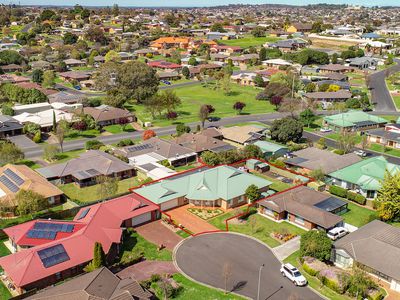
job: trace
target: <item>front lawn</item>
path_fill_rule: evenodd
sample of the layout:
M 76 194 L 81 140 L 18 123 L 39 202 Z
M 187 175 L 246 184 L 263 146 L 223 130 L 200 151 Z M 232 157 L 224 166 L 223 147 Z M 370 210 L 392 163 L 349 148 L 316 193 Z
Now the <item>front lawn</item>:
M 392 98 L 394 102 L 397 109 L 400 109 L 400 95 L 392 95 Z
M 42 166 L 31 160 L 24 159 L 24 160 L 19 161 L 15 164 L 20 165 L 25 165 L 32 169 L 36 169 L 42 167 Z
M 210 209 L 192 208 L 188 208 L 188 211 L 191 213 L 204 220 L 208 220 L 224 213 L 225 212 L 221 209 Z
M 380 152 L 384 154 L 386 154 L 400 157 L 400 150 L 388 147 L 387 146 L 385 150 L 385 147 L 382 145 L 373 143 L 367 148 L 373 151 Z
M 87 138 L 91 138 L 99 136 L 101 134 L 99 130 L 95 129 L 90 129 L 82 131 L 74 130 L 70 130 L 66 136 L 65 137 L 65 141 L 77 139 Z
M 372 221 L 373 220 L 378 218 L 377 212 L 373 210 L 360 206 L 346 200 L 347 199 L 341 199 L 344 201 L 348 202 L 348 207 L 349 211 L 341 215 L 346 223 L 353 225 L 353 226 L 360 227 Z
M 103 127 L 104 130 L 110 133 L 115 134 L 126 132 L 134 132 L 135 130 L 132 126 L 131 124 L 127 124 L 124 129 L 123 126 L 122 126 L 118 124 L 113 124 L 115 125 L 111 125 Z
M 264 37 L 260 37 L 246 36 L 247 37 L 237 39 L 225 40 L 219 40 L 218 43 L 230 46 L 238 46 L 244 48 L 246 48 L 260 46 L 268 42 L 268 43 L 272 43 L 282 39 L 281 38 L 269 36 Z
M 81 154 L 85 152 L 87 150 L 81 149 L 77 150 L 68 151 L 57 154 L 57 161 L 54 163 L 56 164 L 65 162 L 69 160 L 77 157 Z
M 66 195 L 69 198 L 73 201 L 80 203 L 94 202 L 95 201 L 100 200 L 101 196 L 100 197 L 98 185 L 89 186 L 89 187 L 80 188 L 72 183 L 67 184 L 58 186 Z M 130 178 L 123 180 L 118 181 L 118 188 L 117 195 L 122 194 L 128 192 L 129 188 L 137 186 L 143 182 L 139 182 L 138 177 L 133 177 L 135 178 Z
M 331 133 L 330 133 L 326 135 L 323 136 L 326 138 L 331 139 L 337 141 L 338 141 L 341 135 L 341 133 L 335 132 Z M 355 142 L 356 144 L 360 144 L 362 140 L 362 138 L 359 134 L 358 132 L 355 137 Z
M 159 251 L 157 246 L 150 242 L 145 239 L 135 231 L 131 231 L 126 233 L 125 234 L 122 246 L 122 250 L 120 260 L 121 263 L 128 263 L 134 259 L 138 257 L 143 256 L 146 260 L 167 261 L 172 261 L 172 255 L 171 251 L 165 248 Z
M 254 237 L 265 243 L 271 247 L 275 247 L 281 245 L 279 241 L 272 237 L 271 236 L 272 233 L 285 231 L 289 234 L 301 235 L 307 231 L 300 228 L 285 221 L 278 223 L 271 220 L 258 214 L 252 214 L 248 219 L 248 221 L 242 224 L 232 223 L 232 220 L 229 224 L 229 231 L 241 233 L 250 236 Z M 230 217 L 234 216 L 234 212 L 231 212 L 224 214 L 210 220 L 209 223 L 222 230 L 225 230 L 225 220 Z M 255 225 L 253 229 L 249 220 L 253 218 L 257 221 L 253 221 Z
M 233 107 L 234 103 L 238 101 L 244 102 L 246 105 L 242 113 L 245 114 L 257 114 L 273 112 L 275 108 L 267 101 L 261 101 L 254 99 L 261 89 L 250 87 L 240 86 L 236 84 L 232 84 L 232 91 L 230 95 L 225 95 L 221 89 L 213 89 L 214 85 L 209 84 L 209 87 L 201 85 L 194 85 L 176 88 L 174 90 L 183 103 L 177 108 L 178 118 L 175 120 L 169 120 L 165 118 L 157 118 L 153 120 L 150 114 L 146 112 L 144 106 L 135 104 L 128 105 L 125 107 L 135 113 L 138 118 L 143 122 L 151 122 L 157 126 L 165 126 L 173 124 L 194 122 L 199 121 L 198 112 L 201 105 L 206 104 L 210 104 L 216 109 L 212 116 L 220 118 L 234 116 L 237 114 Z

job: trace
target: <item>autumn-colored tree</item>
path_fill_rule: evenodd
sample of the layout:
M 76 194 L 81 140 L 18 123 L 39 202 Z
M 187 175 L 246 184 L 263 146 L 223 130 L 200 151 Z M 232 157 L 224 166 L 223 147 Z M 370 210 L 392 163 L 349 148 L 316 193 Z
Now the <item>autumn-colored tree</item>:
M 145 130 L 143 133 L 142 139 L 145 140 L 147 140 L 151 138 L 156 136 L 156 134 L 154 130 Z

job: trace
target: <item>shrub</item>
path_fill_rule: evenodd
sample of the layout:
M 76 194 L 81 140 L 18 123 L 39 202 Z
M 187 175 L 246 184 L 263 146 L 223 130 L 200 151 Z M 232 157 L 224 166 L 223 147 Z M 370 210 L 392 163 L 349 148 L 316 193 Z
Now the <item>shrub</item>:
M 159 163 L 162 165 L 166 167 L 170 167 L 170 162 L 166 159 L 164 160 L 163 160 Z
M 338 149 L 336 149 L 332 152 L 339 155 L 344 155 L 345 154 L 344 150 Z
M 347 196 L 347 190 L 343 188 L 336 186 L 332 186 L 329 188 L 329 192 L 334 195 L 344 198 L 348 197 Z
M 97 140 L 90 140 L 85 143 L 85 149 L 88 150 L 99 150 L 100 148 L 101 147 L 105 145 L 101 142 Z
M 326 278 L 328 277 L 322 276 L 321 276 L 320 280 L 322 284 L 334 291 L 340 294 L 342 294 L 344 291 L 340 288 L 338 283 L 336 281 Z
M 42 132 L 38 131 L 34 134 L 32 141 L 33 139 L 33 142 L 38 143 L 40 143 L 42 140 L 41 133 Z
M 363 195 L 357 194 L 355 197 L 354 201 L 362 205 L 365 205 L 366 203 L 366 199 Z
M 78 121 L 74 123 L 73 122 L 72 128 L 79 131 L 83 131 L 87 129 L 87 125 L 84 121 L 80 120 L 81 121 Z
M 3 104 L 2 109 L 2 114 L 5 115 L 13 116 L 15 112 L 14 111 L 11 105 L 7 104 Z
M 134 144 L 133 140 L 128 138 L 129 139 L 124 139 L 119 141 L 117 144 L 118 147 L 122 147 L 131 145 L 135 145 Z
M 352 200 L 350 201 L 355 201 L 355 199 L 357 195 L 358 194 L 351 191 L 347 191 L 347 199 Z
M 286 166 L 284 162 L 285 161 L 279 160 L 275 160 L 270 162 L 275 165 L 276 165 L 276 166 L 281 168 L 285 168 Z
M 166 115 L 166 118 L 171 120 L 172 119 L 176 119 L 178 116 L 177 112 L 173 111 L 170 112 L 169 111 Z
M 306 262 L 304 262 L 302 266 L 305 272 L 311 275 L 312 276 L 316 276 L 318 273 L 319 272 L 315 270 L 309 266 L 308 266 Z

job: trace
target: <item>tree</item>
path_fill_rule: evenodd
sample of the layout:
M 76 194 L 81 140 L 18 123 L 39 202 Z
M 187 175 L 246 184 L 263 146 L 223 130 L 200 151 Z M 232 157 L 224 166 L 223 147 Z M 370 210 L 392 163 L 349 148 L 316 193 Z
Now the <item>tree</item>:
M 190 75 L 190 71 L 188 67 L 186 66 L 182 68 L 182 75 L 187 79 L 189 79 Z
M 5 141 L 1 141 L 3 142 L 0 142 L 0 165 L 4 165 L 10 163 L 15 163 L 24 158 L 24 154 L 19 147 L 18 147 L 14 144 L 10 142 Z
M 271 97 L 270 102 L 273 106 L 274 104 L 276 108 L 277 111 L 279 107 L 282 102 L 283 98 L 281 96 L 275 95 Z
M 43 210 L 49 207 L 49 203 L 47 199 L 43 196 L 31 190 L 26 190 L 20 189 L 15 196 L 14 201 L 16 202 L 17 206 L 17 210 L 20 215 L 26 215 L 38 212 L 39 211 Z
M 245 108 L 246 104 L 243 102 L 238 101 L 234 103 L 233 108 L 233 109 L 237 111 L 237 114 L 241 114 L 243 109 Z
M 211 26 L 210 31 L 214 32 L 218 32 L 222 33 L 227 31 L 223 28 L 223 27 L 222 23 L 215 23 Z
M 48 88 L 53 88 L 55 85 L 55 76 L 54 71 L 50 70 L 48 70 L 43 73 L 43 77 L 42 86 Z
M 311 109 L 308 108 L 306 109 L 300 113 L 300 119 L 303 123 L 305 125 L 309 128 L 312 123 L 317 119 L 317 117 Z
M 167 111 L 168 112 L 174 111 L 180 104 L 181 106 L 181 99 L 177 96 L 175 91 L 171 89 L 166 89 L 168 90 L 164 90 L 160 95 L 160 100 L 163 106 Z
M 143 101 L 143 105 L 145 106 L 145 110 L 151 114 L 153 120 L 156 116 L 156 113 L 160 115 L 164 108 L 162 103 L 160 99 L 160 95 L 157 94 Z
M 62 153 L 63 151 L 63 146 L 64 140 L 69 128 L 69 126 L 68 122 L 64 120 L 60 120 L 57 125 L 55 135 L 59 144 L 61 151 Z
M 114 4 L 112 9 L 112 13 L 115 17 L 118 16 L 120 12 L 119 13 L 119 8 L 118 4 Z
M 156 135 L 155 131 L 151 130 L 145 130 L 143 133 L 142 139 L 144 140 L 144 141 L 156 136 Z
M 267 49 L 265 47 L 261 47 L 260 51 L 259 52 L 259 61 L 261 62 L 267 59 Z
M 114 51 L 115 50 L 112 50 L 108 51 L 104 58 L 106 63 L 111 61 L 115 62 L 119 62 L 121 61 L 121 57 L 118 52 Z
M 185 133 L 189 133 L 191 130 L 191 128 L 182 123 L 181 123 L 177 125 L 176 128 L 177 135 L 179 136 Z
M 291 89 L 284 84 L 286 83 L 278 82 L 270 82 L 266 87 L 264 91 L 265 95 L 267 99 L 271 99 L 274 96 L 278 96 L 283 97 L 289 94 L 290 90 Z
M 252 203 L 257 200 L 260 199 L 261 195 L 257 186 L 253 184 L 251 184 L 246 188 L 245 195 L 250 202 Z
M 301 236 L 300 243 L 300 257 L 308 256 L 313 257 L 320 260 L 325 261 L 329 260 L 331 256 L 332 241 L 328 238 L 325 232 L 318 230 L 310 230 Z
M 277 119 L 272 122 L 271 130 L 271 138 L 279 142 L 286 143 L 289 141 L 298 142 L 301 140 L 303 132 L 303 123 L 291 117 L 286 117 L 281 119 Z
M 108 39 L 106 37 L 103 31 L 100 27 L 95 26 L 91 26 L 86 32 L 86 36 L 85 34 L 86 39 L 90 41 L 99 43 L 103 45 L 105 45 L 106 44 Z
M 310 176 L 316 180 L 319 181 L 323 181 L 325 177 L 325 175 L 321 168 L 317 168 L 319 169 L 315 169 L 310 172 Z
M 19 65 L 26 60 L 16 51 L 12 50 L 4 50 L 0 52 L 0 65 L 17 64 Z
M 218 155 L 217 154 L 210 151 L 203 151 L 201 155 L 201 159 L 206 165 L 213 166 L 219 165 L 221 162 Z
M 199 114 L 199 118 L 201 122 L 202 128 L 204 128 L 205 124 L 206 119 L 207 120 L 211 113 L 215 111 L 214 107 L 211 105 L 204 104 L 200 107 Z
M 398 221 L 400 218 L 400 172 L 393 174 L 386 172 L 380 188 L 378 191 L 378 195 L 376 199 L 377 207 L 378 214 L 381 219 L 385 221 Z
M 43 79 L 43 74 L 44 74 L 42 70 L 40 69 L 35 69 L 34 71 L 33 69 L 32 76 L 32 80 L 34 83 L 38 83 L 38 84 L 42 83 Z
M 254 78 L 254 82 L 257 87 L 264 87 L 265 83 L 263 77 L 259 74 L 257 74 Z
M 356 134 L 352 132 L 349 132 L 345 130 L 339 135 L 338 141 L 337 139 L 338 143 L 339 149 L 343 151 L 343 153 L 349 153 L 354 147 L 356 143 Z
M 296 98 L 284 98 L 280 105 L 279 111 L 281 112 L 285 112 L 290 113 L 291 117 L 294 118 L 297 112 L 300 110 L 301 106 L 301 100 Z
M 333 64 L 337 64 L 338 62 L 338 54 L 337 53 L 333 53 L 331 59 L 331 63 Z
M 56 161 L 59 153 L 59 149 L 56 145 L 50 144 L 46 144 L 44 148 L 43 158 L 47 161 L 51 162 Z
M 198 64 L 198 63 L 195 57 L 190 57 L 190 59 L 188 61 L 188 65 L 195 66 Z
M 252 35 L 257 38 L 258 37 L 265 37 L 266 32 L 264 28 L 260 26 L 256 26 L 251 32 Z
M 98 185 L 98 193 L 101 199 L 105 199 L 110 198 L 116 194 L 118 190 L 118 181 L 116 178 L 107 176 L 99 176 L 95 179 Z
M 312 82 L 308 83 L 305 87 L 305 92 L 308 93 L 315 92 L 316 90 L 316 84 Z
M 106 261 L 105 260 L 105 254 L 101 243 L 97 242 L 95 242 L 93 252 L 93 257 L 92 261 L 83 269 L 87 272 L 90 272 L 95 270 L 105 265 Z
M 248 144 L 250 145 L 246 145 L 242 150 L 242 154 L 244 157 L 245 158 L 251 158 L 262 159 L 264 158 L 264 154 L 262 150 L 258 146 L 253 144 Z
M 70 32 L 66 32 L 63 37 L 64 44 L 66 45 L 70 45 L 75 44 L 78 40 L 78 36 Z
M 231 86 L 231 82 L 230 75 L 225 73 L 221 80 L 219 80 L 219 81 L 221 88 L 224 92 L 224 94 L 229 96 L 231 93 L 232 88 Z

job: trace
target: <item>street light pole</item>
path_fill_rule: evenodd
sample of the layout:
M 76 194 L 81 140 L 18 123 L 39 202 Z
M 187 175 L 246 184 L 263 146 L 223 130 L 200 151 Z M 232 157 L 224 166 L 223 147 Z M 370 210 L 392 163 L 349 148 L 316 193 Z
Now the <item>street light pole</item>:
M 260 290 L 261 276 L 261 272 L 263 268 L 265 265 L 266 264 L 262 264 L 259 268 L 259 272 L 258 283 L 257 300 L 261 299 L 260 298 Z

